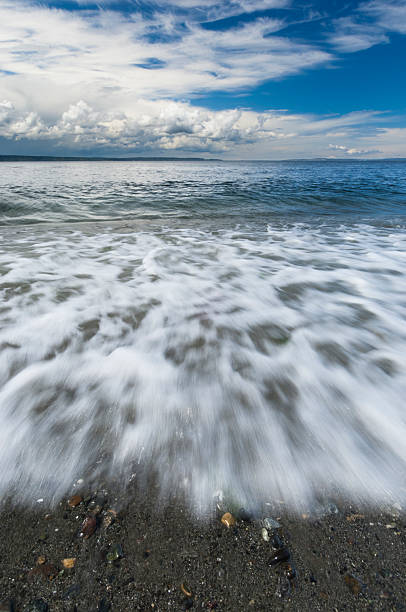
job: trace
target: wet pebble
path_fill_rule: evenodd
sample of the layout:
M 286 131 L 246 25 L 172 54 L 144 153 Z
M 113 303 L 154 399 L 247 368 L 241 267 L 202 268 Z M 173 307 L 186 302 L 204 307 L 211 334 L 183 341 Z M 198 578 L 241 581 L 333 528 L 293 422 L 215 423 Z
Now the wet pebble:
M 234 525 L 235 525 L 236 521 L 234 517 L 231 513 L 227 512 L 221 517 L 221 522 L 229 528 L 230 527 Z
M 262 537 L 264 541 L 269 542 L 270 539 L 269 536 L 268 530 L 266 528 L 262 528 L 261 533 Z
M 72 508 L 73 508 L 79 505 L 83 500 L 82 496 L 78 495 L 73 495 L 68 501 L 68 505 Z
M 113 545 L 109 551 L 106 556 L 106 558 L 109 563 L 113 563 L 114 561 L 118 560 L 124 556 L 123 550 L 120 544 L 118 543 L 114 545 Z
M 271 545 L 273 549 L 278 550 L 283 548 L 284 546 L 284 545 L 280 537 L 276 534 L 272 537 L 271 541 Z
M 290 558 L 290 554 L 289 550 L 285 547 L 283 547 L 275 552 L 271 557 L 269 561 L 270 565 L 272 566 L 289 560 Z
M 281 524 L 277 521 L 274 519 L 270 517 L 267 517 L 263 519 L 263 523 L 265 528 L 271 530 L 279 529 L 281 526 Z
M 70 569 L 74 567 L 76 563 L 76 558 L 66 558 L 62 560 L 62 565 L 63 563 L 64 568 Z
M 193 607 L 194 601 L 192 598 L 188 598 L 184 600 L 183 605 L 184 609 L 187 610 L 191 609 Z
M 96 529 L 97 525 L 97 521 L 95 517 L 93 516 L 89 516 L 83 521 L 82 525 L 80 535 L 86 539 L 87 539 L 92 536 Z

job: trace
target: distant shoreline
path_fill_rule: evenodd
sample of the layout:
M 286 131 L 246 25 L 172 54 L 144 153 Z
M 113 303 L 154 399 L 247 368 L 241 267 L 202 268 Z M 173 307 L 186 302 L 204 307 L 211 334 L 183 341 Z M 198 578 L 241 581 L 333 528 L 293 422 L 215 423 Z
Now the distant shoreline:
M 0 163 L 3 162 L 211 162 L 232 163 L 236 162 L 245 163 L 270 163 L 293 162 L 395 162 L 406 162 L 406 158 L 382 158 L 376 159 L 354 158 L 306 158 L 284 159 L 262 159 L 242 160 L 238 159 L 234 160 L 226 160 L 219 158 L 189 157 L 164 157 L 154 156 L 148 157 L 142 156 L 120 157 L 86 156 L 59 156 L 37 155 L 0 155 Z

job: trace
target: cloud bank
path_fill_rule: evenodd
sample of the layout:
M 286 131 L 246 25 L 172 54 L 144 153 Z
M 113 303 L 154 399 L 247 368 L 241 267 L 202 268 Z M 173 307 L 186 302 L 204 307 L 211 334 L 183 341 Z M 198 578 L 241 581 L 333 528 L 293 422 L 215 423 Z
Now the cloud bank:
M 6 143 L 46 143 L 53 153 L 93 151 L 122 153 L 201 152 L 236 157 L 285 157 L 347 155 L 406 155 L 397 130 L 382 126 L 386 115 L 372 112 L 353 113 L 341 116 L 316 117 L 273 110 L 258 112 L 242 108 L 215 111 L 192 103 L 195 96 L 251 91 L 265 81 L 282 78 L 332 63 L 333 52 L 286 35 L 290 0 L 206 0 L 178 0 L 148 2 L 148 12 L 141 2 L 130 3 L 135 9 L 124 12 L 113 10 L 114 0 L 103 1 L 104 10 L 90 10 L 87 0 L 77 0 L 82 10 L 72 11 L 26 0 L 0 0 L 0 137 Z M 336 20 L 331 45 L 353 51 L 385 39 L 387 30 L 406 27 L 402 5 L 393 1 L 385 12 L 381 1 L 375 0 L 361 5 L 356 16 Z M 219 29 L 213 21 L 227 19 L 227 24 Z M 357 23 L 360 15 L 367 15 L 368 23 Z M 277 18 L 265 12 L 277 8 Z

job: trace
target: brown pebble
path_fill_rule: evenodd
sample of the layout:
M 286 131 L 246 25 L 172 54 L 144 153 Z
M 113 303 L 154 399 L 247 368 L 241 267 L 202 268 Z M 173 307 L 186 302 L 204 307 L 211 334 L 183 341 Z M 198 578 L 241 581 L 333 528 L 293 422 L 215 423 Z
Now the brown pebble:
M 346 574 L 344 577 L 345 582 L 350 590 L 354 595 L 357 595 L 363 590 L 364 586 L 358 578 L 351 574 Z
M 81 533 L 80 535 L 87 539 L 92 536 L 96 529 L 97 523 L 97 519 L 93 516 L 89 516 L 83 521 L 81 529 Z
M 73 508 L 80 504 L 83 500 L 82 496 L 78 495 L 73 495 L 68 501 L 68 505 Z
M 28 574 L 28 578 L 31 579 L 36 576 L 40 576 L 44 578 L 48 578 L 51 580 L 58 574 L 58 570 L 54 565 L 47 563 L 49 564 L 43 564 L 39 565 L 31 570 Z
M 230 527 L 234 525 L 235 525 L 236 521 L 234 517 L 231 513 L 227 512 L 221 517 L 221 522 L 229 528 Z
M 42 555 L 38 557 L 37 561 L 37 565 L 41 565 L 45 564 L 46 560 L 45 556 Z
M 70 569 L 74 567 L 76 562 L 76 558 L 66 558 L 62 560 L 62 563 L 65 568 Z

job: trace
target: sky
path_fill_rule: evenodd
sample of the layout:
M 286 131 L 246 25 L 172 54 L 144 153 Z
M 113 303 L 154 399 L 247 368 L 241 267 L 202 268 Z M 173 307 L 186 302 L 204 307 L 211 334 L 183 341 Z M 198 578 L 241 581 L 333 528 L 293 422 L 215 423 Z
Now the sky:
M 147 156 L 198 156 L 228 159 L 365 158 L 406 157 L 406 0 L 98 0 L 0 0 L 0 154 Z

